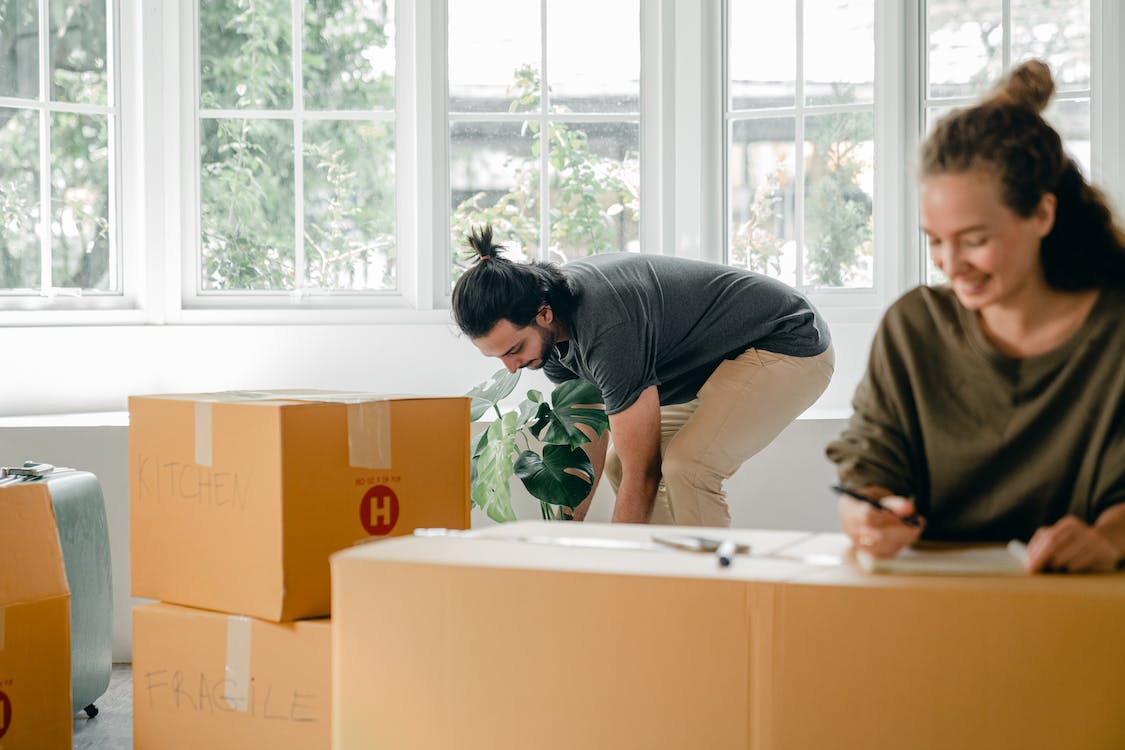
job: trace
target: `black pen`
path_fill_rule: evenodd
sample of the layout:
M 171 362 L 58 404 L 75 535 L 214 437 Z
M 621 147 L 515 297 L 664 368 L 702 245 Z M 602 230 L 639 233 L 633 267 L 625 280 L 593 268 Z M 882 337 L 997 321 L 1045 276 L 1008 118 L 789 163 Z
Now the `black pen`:
M 737 546 L 734 540 L 727 539 L 721 542 L 716 551 L 716 555 L 718 562 L 721 567 L 725 567 L 730 566 L 737 551 Z
M 879 500 L 869 497 L 851 489 L 838 485 L 832 485 L 831 489 L 837 493 L 845 495 L 870 505 L 880 510 L 892 513 L 903 523 L 909 526 L 918 527 L 922 524 L 916 513 L 904 517 L 898 516 L 889 508 L 882 504 Z

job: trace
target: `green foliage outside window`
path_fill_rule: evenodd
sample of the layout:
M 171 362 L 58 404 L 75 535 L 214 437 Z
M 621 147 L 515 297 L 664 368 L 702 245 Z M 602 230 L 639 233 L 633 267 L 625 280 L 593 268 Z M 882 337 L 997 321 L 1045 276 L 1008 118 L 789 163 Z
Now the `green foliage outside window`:
M 451 245 L 454 249 L 453 280 L 466 268 L 460 258 L 465 239 L 474 225 L 491 224 L 499 237 L 516 242 L 525 248 L 538 248 L 541 201 L 540 174 L 541 150 L 545 134 L 550 168 L 550 249 L 553 261 L 562 261 L 578 255 L 589 255 L 620 250 L 618 221 L 639 223 L 639 190 L 622 162 L 597 153 L 591 147 L 587 131 L 581 127 L 552 121 L 544 128 L 540 121 L 528 119 L 523 123 L 521 135 L 531 140 L 531 159 L 508 158 L 505 166 L 514 167 L 514 179 L 507 192 L 491 202 L 485 192 L 478 192 L 456 207 L 451 220 Z M 542 83 L 538 71 L 527 65 L 515 71 L 509 112 L 539 110 Z M 636 153 L 625 158 L 636 162 Z
M 288 119 L 229 119 L 206 116 L 209 109 L 285 110 L 293 105 L 290 0 L 205 0 L 200 3 L 201 106 L 205 112 L 200 125 L 202 287 L 206 290 L 294 290 L 297 284 L 295 210 L 303 211 L 304 288 L 332 290 L 392 290 L 396 283 L 394 131 L 390 120 L 315 117 L 316 111 L 388 111 L 393 106 L 394 77 L 368 59 L 386 52 L 389 3 L 348 0 L 317 0 L 305 3 L 302 49 L 304 110 L 314 116 L 302 122 L 303 203 L 296 207 L 295 123 Z
M 109 226 L 109 174 L 110 116 L 105 114 L 75 115 L 73 113 L 47 113 L 50 136 L 50 201 L 48 222 L 51 250 L 51 287 L 105 291 L 117 283 L 116 270 L 110 267 Z M 39 110 L 0 106 L 0 289 L 38 290 L 41 286 L 38 226 L 42 218 Z M 96 2 L 51 2 L 48 24 L 49 101 L 106 106 L 107 100 L 107 48 L 105 4 Z M 0 95 L 26 101 L 32 108 L 39 99 L 39 18 L 35 0 L 0 0 Z

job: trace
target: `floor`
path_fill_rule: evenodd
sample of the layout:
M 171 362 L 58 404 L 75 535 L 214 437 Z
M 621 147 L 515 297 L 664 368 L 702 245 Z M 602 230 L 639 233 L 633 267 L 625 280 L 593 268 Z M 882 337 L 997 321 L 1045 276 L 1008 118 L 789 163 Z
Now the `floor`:
M 73 735 L 73 750 L 130 750 L 132 746 L 132 716 L 133 712 L 132 693 L 131 664 L 115 664 L 111 675 L 110 684 L 105 694 L 95 704 L 100 711 L 94 719 L 87 719 L 85 713 L 80 713 L 74 718 Z

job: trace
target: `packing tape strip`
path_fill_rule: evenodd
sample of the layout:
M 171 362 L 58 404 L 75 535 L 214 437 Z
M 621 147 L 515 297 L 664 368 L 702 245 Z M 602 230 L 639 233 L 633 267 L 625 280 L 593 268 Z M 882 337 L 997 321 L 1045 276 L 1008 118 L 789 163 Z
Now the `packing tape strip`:
M 370 401 L 366 402 L 347 404 L 347 425 L 348 433 L 349 465 L 357 468 L 380 469 L 388 469 L 392 467 L 391 424 L 391 409 L 389 401 Z
M 231 615 L 227 617 L 227 639 L 225 669 L 225 685 L 231 686 L 240 694 L 235 696 L 223 695 L 233 710 L 245 713 L 249 711 L 250 691 L 250 663 L 251 619 L 245 616 Z
M 212 462 L 212 404 L 208 402 L 195 402 L 195 422 L 194 429 L 195 451 L 195 464 L 203 466 L 211 466 Z
M 385 399 L 371 401 L 346 402 L 349 458 L 349 465 L 356 468 L 379 469 L 388 469 L 392 467 L 391 425 L 391 403 Z M 194 436 L 195 450 L 195 464 L 202 466 L 211 466 L 213 454 L 213 424 L 212 407 L 215 401 L 201 400 L 195 402 Z

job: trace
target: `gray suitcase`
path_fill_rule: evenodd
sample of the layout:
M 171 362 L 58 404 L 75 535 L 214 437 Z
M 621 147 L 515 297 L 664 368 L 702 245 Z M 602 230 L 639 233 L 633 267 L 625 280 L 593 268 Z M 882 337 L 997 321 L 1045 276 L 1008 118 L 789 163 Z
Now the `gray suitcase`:
M 84 709 L 91 718 L 99 711 L 93 704 L 108 688 L 112 666 L 112 588 L 108 528 L 103 495 L 98 479 L 92 473 L 26 461 L 25 466 L 0 469 L 0 483 L 23 482 L 45 482 L 50 493 L 61 543 L 67 580 L 71 596 L 71 641 L 72 697 L 75 713 Z

